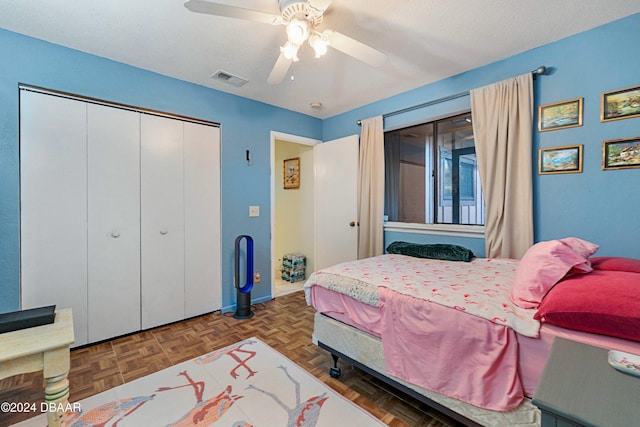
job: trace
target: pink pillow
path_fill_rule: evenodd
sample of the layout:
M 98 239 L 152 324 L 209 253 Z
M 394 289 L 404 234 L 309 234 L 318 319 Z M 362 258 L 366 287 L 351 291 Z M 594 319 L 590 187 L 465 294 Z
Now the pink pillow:
M 559 239 L 559 241 L 565 243 L 572 249 L 583 257 L 588 258 L 594 254 L 599 248 L 599 245 L 574 237 L 566 237 L 568 238 Z M 570 273 L 578 273 L 578 274 L 591 272 L 593 270 L 589 258 L 584 263 L 573 267 Z
M 574 237 L 567 237 L 559 240 L 567 245 L 576 252 L 586 258 L 591 256 L 599 249 L 599 245 L 590 242 Z
M 588 260 L 576 252 L 563 242 L 555 240 L 538 243 L 529 248 L 520 261 L 516 270 L 513 285 L 509 296 L 515 305 L 524 308 L 537 308 L 542 299 L 551 288 L 576 266 L 581 266 L 586 269 L 585 264 Z
M 569 329 L 612 336 L 631 340 L 640 341 L 640 274 L 631 272 L 595 270 L 590 274 L 572 276 L 563 280 L 550 290 L 542 301 L 534 318 Z
M 591 263 L 594 270 L 599 270 L 620 271 L 640 273 L 640 259 L 636 259 L 620 257 L 595 257 L 591 259 Z

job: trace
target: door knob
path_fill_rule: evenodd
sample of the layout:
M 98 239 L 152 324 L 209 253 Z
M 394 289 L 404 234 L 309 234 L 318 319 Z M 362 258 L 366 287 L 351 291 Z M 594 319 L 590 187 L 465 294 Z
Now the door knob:
M 350 227 L 355 227 L 356 223 L 353 221 L 352 220 L 349 224 Z
M 111 232 L 111 237 L 114 238 L 118 238 L 120 235 L 120 233 L 116 231 L 112 231 L 114 232 Z
M 161 229 L 160 232 L 161 235 L 166 235 L 168 232 L 168 230 L 166 229 Z

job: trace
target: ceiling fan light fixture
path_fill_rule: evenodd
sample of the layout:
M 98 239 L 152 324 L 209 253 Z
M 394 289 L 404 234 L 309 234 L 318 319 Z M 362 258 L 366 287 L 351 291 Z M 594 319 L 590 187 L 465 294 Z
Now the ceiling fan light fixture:
M 297 55 L 298 50 L 300 46 L 290 41 L 287 41 L 283 47 L 281 47 L 281 51 L 285 57 L 286 58 L 293 61 L 293 62 L 297 62 L 299 59 Z
M 286 30 L 289 41 L 295 44 L 300 45 L 309 37 L 309 26 L 307 21 L 296 19 L 292 19 L 287 25 Z
M 268 24 L 285 26 L 287 37 L 286 43 L 280 47 L 280 54 L 267 80 L 268 84 L 277 84 L 282 82 L 293 62 L 298 62 L 298 51 L 306 42 L 314 49 L 315 57 L 319 58 L 325 54 L 329 46 L 343 53 L 372 67 L 380 67 L 386 60 L 388 54 L 339 32 L 329 29 L 322 31 L 318 30 L 323 22 L 323 15 L 333 0 L 278 0 L 280 15 L 273 14 L 231 5 L 228 1 L 220 3 L 214 0 L 187 0 L 185 6 L 189 11 L 193 12 Z M 230 77 L 225 73 L 217 78 L 231 84 L 237 80 Z
M 325 54 L 326 54 L 328 45 L 327 41 L 317 34 L 314 34 L 309 37 L 309 44 L 313 49 L 315 53 L 315 58 L 319 58 Z

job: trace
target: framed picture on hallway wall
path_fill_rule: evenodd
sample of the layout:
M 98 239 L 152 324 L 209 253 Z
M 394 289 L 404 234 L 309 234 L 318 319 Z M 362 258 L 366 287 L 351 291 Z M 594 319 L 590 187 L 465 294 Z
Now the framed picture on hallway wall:
M 577 98 L 575 99 L 549 104 L 539 106 L 538 117 L 538 128 L 540 132 L 563 129 L 578 126 L 582 126 L 583 106 L 583 98 Z
M 293 158 L 284 160 L 284 189 L 298 189 L 300 186 L 300 157 Z
M 539 174 L 582 173 L 582 144 L 576 145 L 561 146 L 546 148 L 539 148 Z
M 640 117 L 640 86 L 627 88 L 603 93 L 601 99 L 601 122 L 637 117 Z

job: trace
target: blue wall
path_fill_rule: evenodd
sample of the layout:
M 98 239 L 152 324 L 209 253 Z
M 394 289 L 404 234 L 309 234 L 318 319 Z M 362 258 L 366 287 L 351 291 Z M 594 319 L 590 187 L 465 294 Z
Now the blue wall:
M 382 114 L 468 90 L 533 70 L 540 65 L 550 67 L 552 72 L 535 80 L 536 105 L 584 97 L 584 126 L 534 135 L 533 163 L 537 171 L 537 148 L 584 143 L 584 173 L 576 174 L 534 176 L 534 212 L 536 241 L 569 236 L 578 236 L 602 245 L 597 255 L 616 255 L 640 258 L 640 169 L 601 171 L 602 140 L 640 136 L 640 118 L 601 123 L 599 101 L 602 92 L 640 84 L 640 54 L 640 13 L 615 22 L 524 53 L 321 121 L 314 118 L 178 80 L 6 31 L 0 30 L 0 166 L 0 312 L 19 309 L 19 215 L 18 84 L 23 83 L 222 123 L 222 190 L 223 308 L 235 305 L 235 293 L 232 287 L 234 239 L 240 233 L 254 236 L 256 270 L 263 272 L 263 281 L 254 287 L 253 300 L 269 299 L 270 243 L 269 188 L 270 160 L 270 130 L 325 140 L 360 133 L 356 120 Z M 470 101 L 464 98 L 387 119 L 385 125 L 388 129 L 411 124 L 467 109 Z M 395 240 L 428 241 L 434 237 L 394 233 L 386 238 Z M 248 205 L 261 205 L 261 217 L 248 218 Z M 252 166 L 246 166 L 245 149 L 252 150 Z
M 270 130 L 317 139 L 321 138 L 321 121 L 315 118 L 167 77 L 0 29 L 0 136 L 0 312 L 19 310 L 19 211 L 18 84 L 23 83 L 150 109 L 182 115 L 221 123 L 222 241 L 222 253 L 223 307 L 234 306 L 235 294 L 233 287 L 233 257 L 235 236 L 242 234 L 252 235 L 255 240 L 255 269 L 262 272 L 263 281 L 255 286 L 252 295 L 254 301 L 270 299 L 271 290 L 270 273 Z M 248 218 L 248 205 L 258 205 L 262 207 L 260 217 Z M 252 165 L 248 167 L 245 159 L 245 149 L 252 151 Z
M 534 134 L 532 160 L 534 167 L 534 225 L 536 242 L 574 235 L 601 245 L 596 255 L 613 255 L 640 258 L 640 168 L 602 171 L 601 167 L 602 140 L 640 137 L 640 117 L 604 123 L 600 122 L 600 98 L 602 92 L 640 85 L 640 13 L 606 25 L 402 94 L 370 104 L 323 121 L 323 140 L 329 140 L 360 132 L 357 120 L 398 110 L 462 92 L 534 70 L 541 65 L 549 67 L 551 72 L 534 80 L 536 116 L 534 120 L 537 130 L 537 106 L 580 97 L 584 98 L 583 126 Z M 537 175 L 538 148 L 567 145 L 583 144 L 584 155 L 583 172 L 578 174 Z M 395 128 L 453 113 L 469 107 L 469 96 L 386 119 L 385 129 Z M 435 238 L 416 234 L 388 233 L 384 236 L 387 242 L 400 239 L 425 243 Z M 437 240 L 458 243 L 444 237 Z

